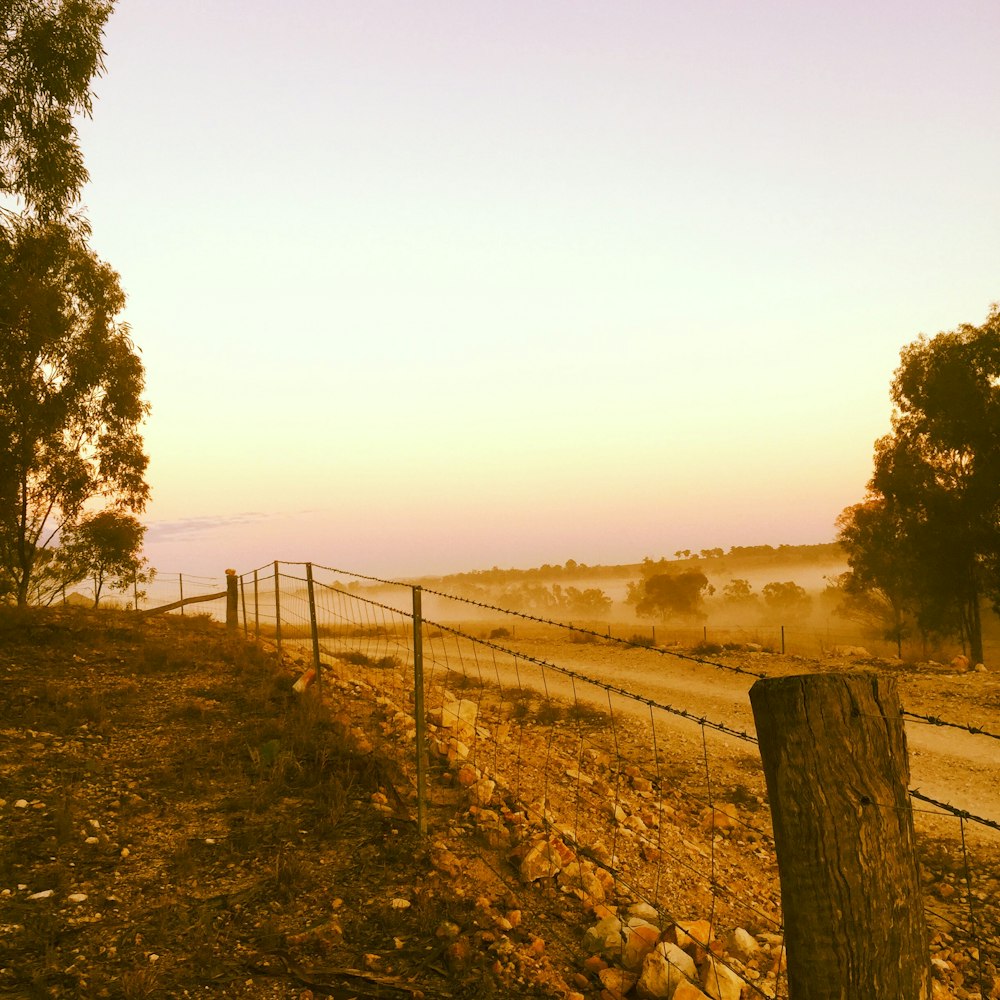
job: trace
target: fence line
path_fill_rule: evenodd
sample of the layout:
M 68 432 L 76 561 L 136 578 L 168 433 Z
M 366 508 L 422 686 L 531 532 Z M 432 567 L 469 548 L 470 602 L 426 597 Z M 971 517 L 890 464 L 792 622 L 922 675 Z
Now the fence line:
M 714 944 L 707 933 L 691 950 L 704 961 L 692 978 L 738 976 L 747 992 L 764 997 L 786 997 L 783 932 L 765 793 L 755 756 L 737 768 L 730 740 L 757 745 L 750 733 L 596 679 L 571 668 L 420 613 L 418 586 L 319 565 L 275 562 L 239 576 L 243 629 L 311 654 L 314 668 L 358 731 L 396 751 L 411 785 L 421 785 L 416 691 L 412 680 L 420 658 L 431 764 L 426 792 L 417 802 L 421 825 L 458 791 L 464 810 L 462 821 L 482 847 L 482 856 L 528 907 L 538 893 L 530 887 L 553 882 L 596 915 L 601 901 L 627 903 L 666 926 L 695 918 L 734 934 L 744 923 L 756 932 L 757 954 L 739 956 L 731 940 Z M 962 846 L 960 899 L 965 918 L 946 906 L 927 909 L 928 917 L 976 952 L 980 985 L 1000 958 L 986 937 L 974 902 L 975 868 L 965 835 L 967 822 L 998 831 L 1000 824 L 910 790 L 910 797 L 934 806 L 936 816 L 957 822 Z M 594 654 L 646 655 L 725 669 L 731 666 L 608 634 L 434 590 L 422 590 L 422 595 L 484 610 L 504 620 L 530 622 L 594 645 Z M 641 924 L 622 920 L 600 941 L 601 921 L 584 932 L 583 946 L 627 967 L 634 958 Z M 383 601 L 358 592 L 361 585 L 314 577 L 316 571 L 384 587 Z M 905 716 L 989 736 L 992 732 L 903 711 Z M 762 882 L 746 870 L 755 866 L 773 873 Z M 579 927 L 565 927 L 564 937 L 579 942 Z M 305 576 L 280 571 L 281 567 L 305 567 Z

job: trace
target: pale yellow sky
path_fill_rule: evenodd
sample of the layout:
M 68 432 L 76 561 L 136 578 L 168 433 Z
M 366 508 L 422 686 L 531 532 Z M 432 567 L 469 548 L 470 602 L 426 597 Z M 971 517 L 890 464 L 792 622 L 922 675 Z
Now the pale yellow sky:
M 390 575 L 563 561 L 618 562 L 714 545 L 829 541 L 838 511 L 862 497 L 875 438 L 889 429 L 888 387 L 901 347 L 919 335 L 982 320 L 999 293 L 1000 213 L 997 196 L 999 75 L 992 50 L 1000 13 L 995 3 L 604 3 L 326 2 L 246 0 L 120 3 L 107 29 L 107 70 L 82 141 L 92 180 L 84 195 L 97 251 L 119 270 L 129 296 L 128 317 L 148 371 L 150 469 L 149 556 L 163 572 L 211 573 L 297 558 Z

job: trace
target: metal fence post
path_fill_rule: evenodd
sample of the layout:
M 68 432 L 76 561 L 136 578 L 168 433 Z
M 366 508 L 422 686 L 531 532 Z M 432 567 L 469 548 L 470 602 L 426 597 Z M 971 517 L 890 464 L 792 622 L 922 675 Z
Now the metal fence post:
M 281 657 L 281 646 L 282 642 L 281 629 L 280 588 L 279 562 L 275 559 L 274 564 L 274 597 L 276 632 L 276 646 L 279 662 Z
M 259 606 L 259 598 L 258 569 L 253 570 L 253 595 L 255 623 L 255 640 L 259 641 L 260 633 Z
M 308 597 L 313 655 L 313 662 L 316 673 L 317 690 L 322 697 L 322 675 L 315 597 L 312 563 L 307 561 L 306 565 Z
M 784 655 L 785 653 L 785 625 L 780 626 L 781 642 L 781 654 Z
M 414 689 L 414 711 L 416 727 L 417 812 L 418 830 L 421 836 L 425 836 L 427 832 L 427 822 L 425 801 L 426 777 L 425 717 L 422 640 L 422 591 L 420 586 L 414 586 L 412 590 L 413 610 Z
M 184 600 L 183 581 L 183 573 L 178 573 L 179 581 L 179 593 L 180 601 L 183 602 Z M 182 602 L 180 609 L 181 615 L 184 615 L 184 606 Z
M 242 573 L 239 577 L 240 598 L 242 613 L 244 637 L 248 639 L 248 625 L 246 607 L 245 578 Z

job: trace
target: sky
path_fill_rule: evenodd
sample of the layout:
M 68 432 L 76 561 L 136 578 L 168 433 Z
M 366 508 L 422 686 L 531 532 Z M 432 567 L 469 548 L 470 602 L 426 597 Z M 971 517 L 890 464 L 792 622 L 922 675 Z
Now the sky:
M 119 271 L 128 299 L 125 315 L 147 371 L 149 482 L 147 555 L 160 572 L 216 575 L 287 559 L 394 577 L 550 562 L 621 563 L 704 547 L 832 541 L 838 512 L 863 497 L 876 439 L 890 429 L 889 385 L 902 348 L 919 336 L 983 321 L 1000 292 L 999 75 L 995 55 L 1000 9 L 994 0 L 922 2 L 543 0 L 394 0 L 121 0 L 108 24 L 93 116 L 79 127 L 90 180 L 82 196 L 95 251 Z

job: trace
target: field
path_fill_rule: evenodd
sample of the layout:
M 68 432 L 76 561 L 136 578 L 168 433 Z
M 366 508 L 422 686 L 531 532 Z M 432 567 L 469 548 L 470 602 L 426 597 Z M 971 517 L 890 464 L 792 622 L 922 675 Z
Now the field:
M 462 761 L 433 756 L 429 777 L 427 838 L 417 831 L 411 746 L 401 721 L 413 692 L 405 655 L 384 629 L 325 638 L 324 701 L 291 690 L 306 657 L 288 643 L 284 667 L 268 652 L 201 617 L 136 618 L 74 611 L 6 613 L 0 623 L 4 757 L 0 779 L 3 850 L 0 866 L 0 993 L 24 997 L 340 996 L 599 996 L 603 985 L 583 943 L 600 910 L 563 880 L 523 878 L 524 853 L 534 833 L 513 844 L 485 826 L 488 815 L 510 813 L 512 797 L 470 806 Z M 619 686 L 690 714 L 753 730 L 745 695 L 751 676 L 603 642 L 520 635 L 502 641 L 527 659 L 482 654 L 486 648 L 431 629 L 426 644 L 428 707 L 433 719 L 446 690 L 478 708 L 470 765 L 517 788 L 520 800 L 573 815 L 573 838 L 585 848 L 608 842 L 616 874 L 606 905 L 647 897 L 641 878 L 657 872 L 657 905 L 689 920 L 715 914 L 720 931 L 743 925 L 767 945 L 765 919 L 781 919 L 759 762 L 747 744 L 712 734 L 684 715 L 658 714 L 652 723 L 600 685 Z M 929 811 L 918 816 L 933 944 L 940 979 L 957 997 L 989 995 L 996 972 L 1000 892 L 997 840 L 992 831 Z M 990 772 L 995 743 L 986 737 L 922 725 L 908 727 L 914 786 L 979 815 L 1000 816 Z M 897 670 L 902 701 L 913 711 L 1000 730 L 999 675 Z M 581 811 L 581 790 L 590 760 L 600 793 L 633 817 L 643 816 L 642 776 L 653 768 L 661 816 L 647 818 L 662 857 L 654 859 L 599 802 Z M 859 667 L 842 659 L 815 662 L 743 651 L 717 658 L 774 673 Z M 707 825 L 700 787 L 708 770 L 716 806 L 738 805 L 745 829 L 722 833 Z M 694 876 L 710 855 L 714 876 L 743 898 L 729 909 Z M 784 988 L 761 960 L 740 967 L 766 990 Z M 555 661 L 596 685 L 536 665 Z

